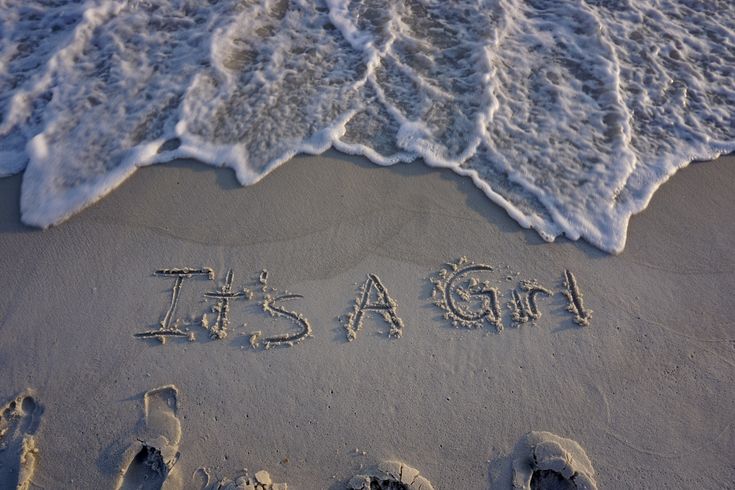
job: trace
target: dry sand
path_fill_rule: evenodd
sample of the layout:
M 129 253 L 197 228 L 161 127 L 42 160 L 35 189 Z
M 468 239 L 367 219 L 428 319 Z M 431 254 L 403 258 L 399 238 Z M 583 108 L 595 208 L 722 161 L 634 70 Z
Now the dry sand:
M 143 169 L 110 196 L 58 227 L 41 232 L 19 224 L 19 176 L 0 180 L 0 403 L 8 403 L 0 427 L 5 429 L 0 477 L 12 480 L 22 468 L 38 488 L 111 488 L 142 467 L 186 488 L 216 487 L 218 479 L 270 488 L 344 488 L 355 475 L 377 475 L 381 461 L 401 461 L 438 489 L 511 488 L 516 468 L 534 464 L 529 431 L 546 431 L 579 444 L 537 446 L 538 468 L 580 468 L 602 488 L 733 489 L 735 436 L 734 207 L 735 157 L 689 166 L 663 186 L 647 210 L 632 220 L 626 251 L 611 257 L 581 242 L 544 243 L 533 231 L 521 229 L 466 179 L 416 163 L 385 168 L 331 152 L 317 157 L 297 157 L 251 188 L 239 188 L 231 172 L 185 161 Z M 469 301 L 449 306 L 434 298 L 431 276 L 441 284 L 455 272 L 447 263 L 465 256 L 469 263 L 492 266 L 494 271 L 478 270 L 479 282 L 459 280 Z M 483 317 L 475 329 L 451 322 L 496 302 L 499 323 Z M 568 302 L 567 270 L 573 273 L 590 325 L 575 323 L 580 305 Z M 368 307 L 352 342 L 345 327 L 356 300 Z M 204 273 L 177 281 L 175 274 L 154 275 L 159 269 L 212 268 L 214 280 Z M 165 342 L 134 335 L 158 328 L 162 320 L 169 329 L 184 333 Z M 180 287 L 176 311 L 166 320 L 174 286 Z M 537 312 L 523 301 L 535 287 L 549 291 L 535 293 Z M 523 312 L 506 308 L 515 287 Z M 281 334 L 301 342 L 290 347 L 274 339 Z M 376 277 L 393 304 L 375 287 Z M 369 283 L 364 302 L 359 288 Z

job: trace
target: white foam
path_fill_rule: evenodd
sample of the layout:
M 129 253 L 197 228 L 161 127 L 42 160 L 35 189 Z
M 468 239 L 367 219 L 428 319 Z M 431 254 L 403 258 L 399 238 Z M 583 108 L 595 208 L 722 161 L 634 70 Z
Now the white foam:
M 234 169 L 241 184 L 252 184 L 297 153 L 319 153 L 331 147 L 364 156 L 384 166 L 421 157 L 428 165 L 446 167 L 468 177 L 523 226 L 535 228 L 547 241 L 563 234 L 572 239 L 582 238 L 607 251 L 623 250 L 629 216 L 644 209 L 655 189 L 686 163 L 735 151 L 735 5 L 731 1 L 645 0 L 559 2 L 551 0 L 434 1 L 328 0 L 324 2 L 271 0 L 245 2 L 225 0 L 210 4 L 191 0 L 53 2 L 0 0 L 0 176 L 25 170 L 21 199 L 22 220 L 41 227 L 57 224 L 114 189 L 138 167 L 185 156 Z

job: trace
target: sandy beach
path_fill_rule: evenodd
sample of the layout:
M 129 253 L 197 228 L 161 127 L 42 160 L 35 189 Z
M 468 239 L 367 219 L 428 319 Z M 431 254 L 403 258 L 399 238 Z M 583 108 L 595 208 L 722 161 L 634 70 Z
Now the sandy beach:
M 42 231 L 19 223 L 20 175 L 0 180 L 0 373 L 0 399 L 9 406 L 17 397 L 23 408 L 3 421 L 11 444 L 33 439 L 32 464 L 19 462 L 6 450 L 0 472 L 25 470 L 31 488 L 131 488 L 141 449 L 159 451 L 172 468 L 166 488 L 201 488 L 246 473 L 253 482 L 261 469 L 292 489 L 338 489 L 385 461 L 399 461 L 417 470 L 435 489 L 511 489 L 514 463 L 529 431 L 546 431 L 579 444 L 589 458 L 597 488 L 734 488 L 735 326 L 731 312 L 735 285 L 735 221 L 731 220 L 735 156 L 688 166 L 664 185 L 644 212 L 632 218 L 626 249 L 618 256 L 606 254 L 581 241 L 543 242 L 534 231 L 522 229 L 465 178 L 415 162 L 385 168 L 331 151 L 319 156 L 298 156 L 251 187 L 240 187 L 231 171 L 184 160 L 142 169 L 106 198 L 59 226 Z M 467 296 L 464 305 L 442 303 L 442 290 L 457 273 Z M 465 325 L 461 314 L 490 312 Z M 474 283 L 467 265 L 481 265 Z M 176 333 L 159 340 L 162 326 Z

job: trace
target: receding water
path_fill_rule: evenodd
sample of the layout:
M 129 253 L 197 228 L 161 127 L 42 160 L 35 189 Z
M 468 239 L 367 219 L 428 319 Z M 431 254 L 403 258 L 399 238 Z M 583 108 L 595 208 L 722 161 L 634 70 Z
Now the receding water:
M 140 166 L 191 156 L 213 165 L 233 167 L 242 184 L 253 183 L 298 152 L 318 153 L 332 147 L 385 165 L 422 158 L 428 165 L 449 167 L 472 180 L 522 225 L 533 227 L 547 240 L 563 234 L 573 239 L 582 238 L 612 253 L 624 248 L 628 218 L 645 207 L 655 189 L 679 168 L 692 161 L 735 150 L 735 4 L 729 0 L 649 0 L 343 1 L 234 1 L 230 0 L 74 1 L 0 0 L 0 175 L 25 171 L 21 200 L 22 220 L 41 227 L 55 224 L 109 192 Z

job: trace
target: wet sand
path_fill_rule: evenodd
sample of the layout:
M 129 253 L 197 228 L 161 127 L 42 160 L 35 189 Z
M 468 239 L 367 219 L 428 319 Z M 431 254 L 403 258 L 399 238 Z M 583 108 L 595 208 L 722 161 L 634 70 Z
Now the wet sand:
M 32 410 L 18 412 L 6 438 L 18 446 L 25 436 L 35 443 L 31 481 L 42 488 L 111 488 L 124 476 L 142 441 L 175 457 L 169 484 L 201 489 L 207 473 L 214 481 L 264 469 L 291 489 L 344 488 L 354 475 L 366 475 L 382 461 L 402 461 L 437 488 L 511 488 L 513 463 L 528 431 L 547 431 L 578 443 L 589 459 L 599 488 L 727 488 L 735 478 L 731 457 L 735 441 L 735 323 L 732 313 L 735 267 L 732 195 L 735 188 L 735 156 L 684 168 L 658 191 L 647 210 L 632 219 L 625 252 L 614 257 L 581 242 L 544 243 L 534 231 L 522 229 L 465 178 L 418 163 L 381 167 L 331 151 L 321 156 L 297 157 L 252 187 L 240 188 L 232 172 L 185 160 L 141 169 L 108 197 L 59 226 L 43 231 L 21 225 L 18 207 L 21 175 L 0 180 L 0 403 L 9 403 L 25 390 L 32 389 Z M 499 317 L 483 316 L 478 325 L 453 324 L 452 311 L 432 297 L 435 279 L 463 256 L 470 263 L 493 267 L 479 272 L 480 283 L 467 282 L 461 312 L 484 311 L 496 289 Z M 154 424 L 146 409 L 146 392 L 174 384 L 176 408 Z M 530 283 L 548 291 L 535 296 L 539 317 L 514 322 L 513 290 L 525 301 Z M 590 321 L 586 327 L 575 321 L 580 309 L 564 293 L 571 293 L 566 270 L 572 272 Z M 349 342 L 349 314 L 362 310 L 362 324 Z M 157 273 L 176 268 L 211 269 L 209 274 Z M 155 334 L 161 324 L 177 333 L 161 343 Z M 179 276 L 175 310 L 168 315 Z M 285 335 L 289 342 L 263 342 Z

